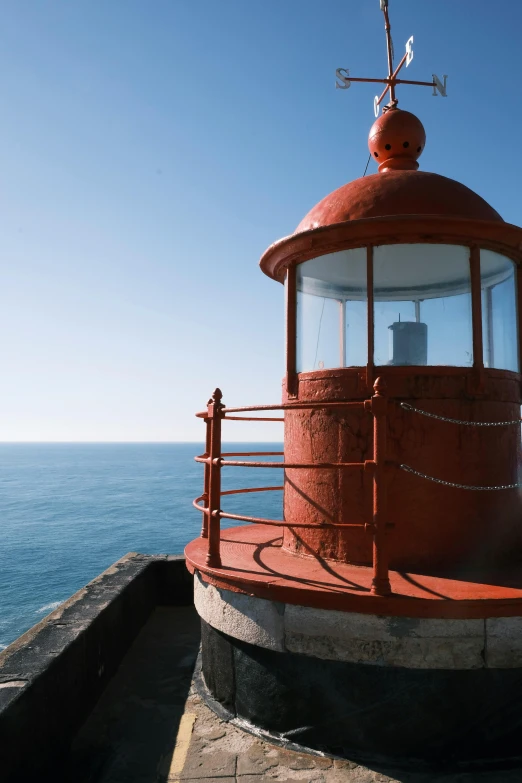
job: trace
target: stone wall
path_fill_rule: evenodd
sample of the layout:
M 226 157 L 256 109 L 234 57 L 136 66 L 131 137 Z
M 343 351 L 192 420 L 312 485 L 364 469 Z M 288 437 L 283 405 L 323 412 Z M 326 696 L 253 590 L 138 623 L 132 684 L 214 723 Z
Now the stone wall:
M 21 781 L 42 775 L 66 753 L 72 738 L 99 698 L 143 624 L 156 605 L 192 605 L 192 579 L 186 570 L 183 556 L 146 556 L 130 552 L 23 635 L 0 654 L 0 723 L 1 777 L 3 781 Z

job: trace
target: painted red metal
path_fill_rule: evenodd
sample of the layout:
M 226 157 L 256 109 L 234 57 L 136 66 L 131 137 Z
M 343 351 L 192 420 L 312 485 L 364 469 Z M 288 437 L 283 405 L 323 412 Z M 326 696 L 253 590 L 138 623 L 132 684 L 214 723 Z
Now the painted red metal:
M 194 459 L 205 466 L 204 493 L 193 501 L 193 507 L 203 512 L 204 522 L 201 537 L 208 538 L 207 552 L 205 565 L 213 568 L 221 566 L 220 520 L 224 518 L 272 526 L 285 527 L 286 521 L 254 517 L 222 512 L 220 500 L 225 495 L 280 490 L 284 490 L 285 486 L 238 489 L 221 492 L 221 469 L 225 466 L 256 468 L 307 470 L 362 470 L 372 466 L 374 487 L 374 507 L 373 522 L 329 522 L 321 526 L 335 528 L 336 532 L 354 528 L 371 529 L 374 533 L 373 563 L 374 573 L 372 592 L 383 595 L 390 592 L 388 576 L 386 537 L 386 483 L 385 478 L 387 425 L 384 385 L 379 378 L 375 385 L 375 393 L 371 400 L 348 402 L 349 406 L 373 413 L 374 417 L 375 459 L 364 462 L 307 462 L 292 463 L 284 460 L 279 462 L 226 460 L 225 456 L 284 456 L 284 452 L 222 452 L 221 433 L 221 423 L 227 413 L 237 409 L 226 409 L 222 402 L 222 392 L 217 388 L 208 402 L 206 414 L 196 414 L 204 419 L 207 429 L 206 453 Z M 282 408 L 286 410 L 290 408 L 313 410 L 317 407 L 315 402 L 276 406 L 254 406 L 249 410 Z M 315 529 L 318 524 L 314 521 L 298 522 L 293 523 L 293 529 Z M 327 402 L 328 409 L 345 407 L 347 403 Z M 238 417 L 251 421 L 252 417 Z
M 210 466 L 211 465 L 205 462 L 204 469 L 204 491 L 202 496 L 197 500 L 203 500 L 205 507 L 208 507 L 209 499 Z M 207 416 L 205 416 L 206 435 L 205 440 L 205 452 L 204 457 L 206 458 L 210 457 L 211 443 L 211 423 Z M 204 511 L 202 515 L 202 524 L 201 537 L 208 538 L 208 514 Z
M 428 475 L 468 485 L 503 485 L 517 482 L 520 447 L 520 428 L 463 427 L 430 419 L 400 408 L 402 400 L 427 411 L 465 421 L 506 421 L 520 418 L 520 378 L 512 372 L 484 369 L 484 387 L 477 393 L 475 368 L 417 367 L 379 367 L 379 374 L 386 383 L 390 403 L 388 413 L 388 521 L 395 525 L 388 537 L 390 568 L 433 570 L 504 563 L 519 556 L 522 546 L 519 493 L 515 490 L 492 492 L 473 492 L 446 487 L 418 478 L 397 468 L 404 462 Z M 286 471 L 284 515 L 289 527 L 284 534 L 284 549 L 292 554 L 365 564 L 372 563 L 372 539 L 362 532 L 321 529 L 322 522 L 365 522 L 372 507 L 371 486 L 365 473 L 330 470 Z M 371 418 L 355 409 L 340 407 L 336 409 L 286 411 L 285 436 L 285 459 L 289 462 L 366 461 L 374 458 Z M 346 368 L 299 375 L 299 400 L 353 400 L 365 398 L 364 369 Z M 317 529 L 293 533 L 291 525 L 295 522 L 316 522 Z
M 396 216 L 415 216 L 434 215 L 476 220 L 501 221 L 501 217 L 484 199 L 461 183 L 435 173 L 407 170 L 388 170 L 360 178 L 341 187 L 327 196 L 309 211 L 297 227 L 294 234 L 350 221 Z
M 296 333 L 297 317 L 296 282 L 296 270 L 294 266 L 293 268 L 288 270 L 286 282 L 286 387 L 289 397 L 295 396 L 297 380 L 296 363 L 297 336 Z
M 439 215 L 419 214 L 411 215 L 395 215 L 340 222 L 295 234 L 280 240 L 269 247 L 260 260 L 262 272 L 283 283 L 288 268 L 311 258 L 345 249 L 386 244 L 413 243 L 455 244 L 469 246 L 479 246 L 505 255 L 518 263 L 522 263 L 522 228 L 506 223 L 499 218 L 486 220 Z M 389 172 L 373 176 L 380 178 L 411 176 L 422 176 L 424 172 Z
M 374 368 L 374 321 L 373 317 L 367 317 L 367 348 L 368 352 L 366 374 L 366 387 L 369 393 L 373 386 Z M 373 264 L 373 246 L 366 247 L 367 257 L 367 313 L 373 313 L 374 307 L 374 293 Z
M 374 569 L 328 561 L 318 557 L 304 561 L 299 557 L 290 557 L 281 546 L 281 534 L 272 527 L 261 525 L 251 525 L 222 530 L 222 566 L 218 569 L 209 568 L 205 563 L 207 542 L 199 537 L 189 543 L 185 550 L 188 568 L 193 572 L 197 570 L 207 582 L 224 589 L 293 604 L 353 612 L 413 617 L 454 618 L 472 618 L 522 616 L 522 575 L 519 568 L 495 576 L 493 583 L 473 573 L 438 576 L 422 574 L 418 570 L 406 571 L 390 571 L 392 594 L 388 596 L 373 595 L 371 589 Z
M 210 452 L 207 464 L 209 468 L 208 501 L 207 515 L 208 521 L 208 546 L 206 558 L 206 564 L 211 567 L 220 567 L 221 563 L 220 552 L 220 517 L 212 512 L 220 508 L 221 486 L 221 477 L 219 461 L 221 454 L 221 424 L 223 404 L 221 403 L 222 395 L 220 388 L 216 388 L 208 403 L 207 416 L 211 424 L 210 447 Z
M 254 493 L 268 491 L 280 491 L 284 490 L 284 485 L 279 486 L 269 486 L 250 488 L 243 488 L 231 490 L 223 491 L 221 493 L 221 497 L 237 494 Z
M 408 170 L 415 171 L 419 168 L 417 161 L 424 149 L 426 138 L 424 127 L 420 121 L 414 114 L 396 108 L 392 108 L 378 118 L 370 130 L 368 143 L 370 152 L 378 165 L 379 173 L 391 170 Z
M 522 265 L 522 229 L 505 223 L 497 212 L 478 195 L 454 180 L 415 170 L 425 142 L 424 128 L 415 116 L 394 108 L 392 86 L 389 82 L 392 104 L 370 131 L 369 146 L 381 172 L 342 186 L 312 209 L 292 235 L 270 246 L 261 260 L 261 270 L 277 281 L 287 280 L 287 368 L 282 406 L 223 407 L 220 393 L 200 415 L 210 428 L 205 455 L 198 459 L 206 464 L 204 493 L 195 506 L 204 511 L 208 541 L 192 542 L 186 553 L 191 564 L 212 582 L 231 589 L 306 605 L 415 616 L 478 617 L 522 613 L 522 575 L 515 569 L 516 587 L 503 587 L 503 575 L 522 553 L 521 500 L 518 490 L 483 492 L 444 486 L 399 469 L 404 464 L 429 476 L 469 487 L 517 484 L 521 440 L 519 427 L 466 427 L 423 416 L 400 405 L 402 401 L 422 410 L 462 421 L 488 422 L 518 420 L 522 399 L 520 374 L 484 368 L 481 302 L 480 248 L 494 250 Z M 373 367 L 373 247 L 401 243 L 457 244 L 469 247 L 473 340 L 473 367 Z M 368 299 L 368 356 L 366 368 L 343 368 L 305 373 L 296 373 L 296 266 L 302 262 L 341 250 L 366 246 Z M 229 514 L 220 509 L 220 470 L 228 465 L 247 467 L 284 467 L 284 521 Z M 284 410 L 285 438 L 284 463 L 231 461 L 221 453 L 220 435 L 221 419 L 252 419 L 231 414 Z M 220 550 L 219 530 L 221 517 L 256 523 L 239 534 L 228 530 Z M 276 544 L 274 525 L 284 528 Z M 522 295 L 522 275 L 518 273 L 519 303 Z M 374 375 L 379 375 L 371 400 Z
M 371 592 L 376 595 L 389 595 L 391 591 L 388 567 L 389 560 L 387 534 L 387 478 L 386 474 L 387 458 L 388 400 L 386 394 L 386 384 L 380 376 L 375 383 L 375 392 L 371 401 L 371 408 L 374 424 L 372 473 L 373 471 L 373 557 L 374 575 L 372 581 Z
M 482 198 L 464 185 L 451 179 L 432 173 L 415 171 L 418 167 L 417 160 L 424 148 L 426 139 L 424 127 L 417 116 L 392 106 L 377 119 L 370 130 L 368 143 L 370 151 L 379 167 L 379 174 L 360 178 L 341 187 L 324 198 L 308 213 L 298 226 L 294 234 L 331 226 L 348 221 L 352 222 L 376 217 L 434 215 L 492 221 L 502 221 L 500 215 Z M 262 270 L 270 274 L 264 266 L 264 256 L 261 262 Z
M 237 461 L 220 459 L 219 461 L 221 466 L 245 467 L 252 468 L 266 468 L 271 469 L 280 467 L 286 469 L 325 469 L 336 468 L 359 470 L 364 466 L 359 462 L 317 462 L 313 461 L 308 463 L 296 462 L 272 462 L 264 461 L 260 462 L 246 461 Z M 195 458 L 199 461 L 204 461 L 200 458 Z

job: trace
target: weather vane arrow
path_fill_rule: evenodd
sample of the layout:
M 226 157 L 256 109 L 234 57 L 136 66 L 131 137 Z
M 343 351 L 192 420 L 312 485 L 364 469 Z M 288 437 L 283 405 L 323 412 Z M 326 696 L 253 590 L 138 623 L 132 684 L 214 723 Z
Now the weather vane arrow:
M 393 44 L 391 36 L 391 29 L 388 12 L 388 0 L 380 0 L 380 7 L 384 15 L 387 46 L 388 68 L 388 77 L 379 79 L 371 78 L 351 77 L 348 68 L 337 68 L 336 73 L 336 89 L 348 89 L 353 82 L 381 83 L 387 85 L 380 96 L 375 96 L 374 103 L 374 111 L 376 118 L 379 113 L 379 107 L 388 93 L 390 94 L 390 101 L 383 107 L 383 111 L 396 107 L 398 103 L 395 93 L 395 87 L 399 84 L 406 84 L 432 87 L 434 97 L 439 94 L 443 97 L 447 97 L 447 75 L 443 76 L 442 82 L 436 74 L 432 74 L 432 82 L 408 80 L 397 78 L 403 66 L 408 67 L 413 59 L 413 35 L 406 41 L 405 53 L 397 67 L 393 69 Z

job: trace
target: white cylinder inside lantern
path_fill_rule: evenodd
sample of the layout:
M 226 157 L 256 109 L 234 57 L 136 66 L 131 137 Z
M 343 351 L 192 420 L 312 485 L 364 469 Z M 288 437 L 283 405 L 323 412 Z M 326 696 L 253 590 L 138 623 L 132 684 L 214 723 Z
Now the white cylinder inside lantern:
M 470 263 L 468 246 L 423 243 L 383 245 L 373 247 L 374 364 L 416 364 L 473 366 Z M 297 270 L 297 372 L 347 366 L 364 366 L 367 361 L 367 248 L 357 248 L 328 254 L 299 264 Z M 490 366 L 518 370 L 518 350 L 507 347 L 516 343 L 516 301 L 514 297 L 514 265 L 509 259 L 491 251 L 482 251 L 481 283 L 495 339 L 487 332 L 485 338 Z M 496 361 L 493 342 L 498 344 Z M 493 291 L 496 304 L 492 310 Z M 501 307 L 501 302 L 510 306 Z

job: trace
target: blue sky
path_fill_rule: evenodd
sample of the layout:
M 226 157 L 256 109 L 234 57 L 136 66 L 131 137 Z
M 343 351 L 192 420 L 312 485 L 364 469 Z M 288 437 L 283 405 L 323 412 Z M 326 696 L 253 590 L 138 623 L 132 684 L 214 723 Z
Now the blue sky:
M 257 260 L 270 243 L 292 232 L 306 212 L 327 193 L 363 173 L 368 156 L 367 137 L 373 118 L 374 85 L 354 85 L 349 91 L 334 90 L 335 68 L 348 67 L 353 76 L 384 76 L 387 67 L 380 0 L 346 0 L 342 3 L 301 0 L 197 0 L 3 0 L 0 33 L 0 327 L 2 331 L 0 402 L 0 441 L 147 441 L 200 440 L 202 425 L 192 416 L 219 384 L 230 406 L 280 401 L 284 343 L 283 288 L 260 273 Z M 428 88 L 399 88 L 400 106 L 419 114 L 428 136 L 420 167 L 458 179 L 481 194 L 510 222 L 522 224 L 522 157 L 520 93 L 522 6 L 517 0 L 422 0 L 389 0 L 396 56 L 413 33 L 415 57 L 407 78 L 429 80 L 432 73 L 448 74 L 448 99 L 434 98 Z M 231 440 L 278 439 L 279 431 L 264 425 L 230 425 L 224 436 Z

